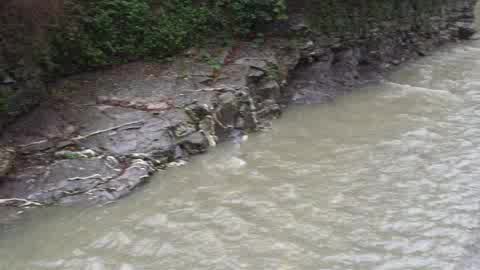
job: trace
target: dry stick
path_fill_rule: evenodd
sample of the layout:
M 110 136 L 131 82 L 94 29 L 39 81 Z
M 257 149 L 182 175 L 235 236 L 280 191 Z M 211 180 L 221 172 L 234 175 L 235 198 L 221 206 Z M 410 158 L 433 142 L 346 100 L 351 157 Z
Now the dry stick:
M 81 140 L 103 133 L 111 131 L 127 126 L 137 124 L 141 124 L 145 122 L 142 120 L 138 120 L 140 121 L 136 121 L 127 123 L 110 128 L 102 130 L 99 130 L 85 135 L 81 135 L 74 138 L 71 140 L 77 141 Z
M 49 141 L 45 139 L 43 140 L 42 140 L 30 143 L 29 144 L 19 145 L 20 148 L 24 148 L 35 145 L 45 143 Z
M 67 181 L 71 181 L 88 180 L 98 178 L 102 180 L 103 180 L 101 175 L 99 174 L 95 174 L 90 176 L 84 177 L 76 177 L 68 178 Z
M 105 129 L 95 131 L 91 133 L 85 135 L 81 135 L 74 138 L 71 140 L 78 141 L 83 140 L 96 135 L 111 131 L 124 127 L 137 124 L 142 124 L 146 122 L 142 120 L 138 120 L 140 121 L 136 121 L 128 123 Z
M 127 126 L 135 124 L 145 123 L 144 122 L 143 120 L 138 120 L 140 121 L 136 121 L 127 123 L 121 125 L 106 129 L 102 130 L 99 130 L 86 135 L 81 135 L 76 137 L 71 140 L 76 141 L 82 140 L 88 138 L 92 136 L 111 131 Z M 20 148 L 26 148 L 30 146 L 31 146 L 48 142 L 49 141 L 45 139 L 43 140 L 42 140 L 30 143 L 29 144 L 19 145 Z
M 32 205 L 38 206 L 42 206 L 42 204 L 37 202 L 31 201 L 25 199 L 15 198 L 10 198 L 6 199 L 0 199 L 0 205 L 2 204 L 6 204 L 12 202 L 23 202 L 23 204 L 19 206 L 22 206 L 20 207 Z
M 96 135 L 111 131 L 124 127 L 137 124 L 142 124 L 146 122 L 142 120 L 138 120 L 140 121 L 135 121 L 117 126 L 105 129 L 95 131 L 86 135 L 81 135 L 74 138 L 71 140 L 78 141 L 83 140 Z

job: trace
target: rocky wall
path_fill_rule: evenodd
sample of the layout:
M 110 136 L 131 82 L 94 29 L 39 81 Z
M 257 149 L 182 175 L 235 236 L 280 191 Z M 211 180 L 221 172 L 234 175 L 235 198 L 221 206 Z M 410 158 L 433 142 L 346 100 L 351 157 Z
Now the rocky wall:
M 300 1 L 288 0 L 288 4 L 290 15 L 298 15 L 304 19 L 312 29 L 320 33 L 343 40 L 362 39 L 375 37 L 382 34 L 410 30 L 427 34 L 448 34 L 444 31 L 457 31 L 456 27 L 466 23 L 467 29 L 474 19 L 473 13 L 476 0 L 347 0 L 343 1 L 327 0 L 306 0 Z M 458 36 L 464 33 L 453 33 Z
M 297 32 L 303 32 L 303 43 L 315 49 L 306 61 L 312 63 L 306 68 L 297 68 L 287 92 L 298 102 L 316 102 L 330 98 L 340 89 L 351 87 L 359 83 L 378 79 L 377 75 L 409 59 L 429 54 L 433 49 L 445 43 L 469 38 L 475 33 L 474 14 L 477 0 L 370 0 L 352 1 L 312 0 L 295 1 L 291 0 L 289 6 L 290 28 Z
M 14 118 L 29 110 L 33 106 L 39 103 L 47 94 L 46 84 L 44 80 L 45 70 L 49 68 L 43 65 L 43 59 L 46 55 L 48 47 L 47 31 L 58 27 L 55 17 L 61 13 L 63 0 L 30 1 L 26 0 L 5 0 L 0 3 L 0 134 L 3 127 Z

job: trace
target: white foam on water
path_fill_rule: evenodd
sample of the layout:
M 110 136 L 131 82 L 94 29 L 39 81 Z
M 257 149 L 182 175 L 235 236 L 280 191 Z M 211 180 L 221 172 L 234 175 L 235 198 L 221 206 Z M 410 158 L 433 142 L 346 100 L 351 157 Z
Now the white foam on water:
M 415 95 L 422 96 L 430 98 L 431 97 L 451 102 L 462 102 L 463 100 L 459 97 L 451 92 L 447 90 L 441 89 L 435 89 L 424 87 L 417 86 L 413 86 L 408 84 L 402 84 L 388 81 L 384 84 L 390 88 L 387 92 L 383 93 L 383 97 L 392 98 L 399 98 L 411 95 Z

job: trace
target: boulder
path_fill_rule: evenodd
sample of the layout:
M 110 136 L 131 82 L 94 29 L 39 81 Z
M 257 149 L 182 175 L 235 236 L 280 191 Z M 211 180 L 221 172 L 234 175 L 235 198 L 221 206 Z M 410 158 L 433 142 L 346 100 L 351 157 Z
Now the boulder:
M 193 155 L 202 153 L 206 152 L 209 147 L 209 142 L 207 138 L 201 131 L 194 133 L 182 139 L 183 140 L 179 142 L 179 144 L 188 154 Z
M 472 26 L 467 25 L 463 25 L 459 27 L 458 34 L 458 38 L 461 39 L 467 40 L 471 38 L 476 32 L 475 28 Z

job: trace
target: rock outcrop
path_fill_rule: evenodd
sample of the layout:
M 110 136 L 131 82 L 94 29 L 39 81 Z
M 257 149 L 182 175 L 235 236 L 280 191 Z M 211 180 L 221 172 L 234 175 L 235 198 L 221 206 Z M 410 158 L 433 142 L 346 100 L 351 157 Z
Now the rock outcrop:
M 51 87 L 53 93 L 62 93 L 10 126 L 2 134 L 1 143 L 15 146 L 18 151 L 15 170 L 11 173 L 23 188 L 10 196 L 19 197 L 44 204 L 88 202 L 96 203 L 118 199 L 146 181 L 154 171 L 179 164 L 175 162 L 206 151 L 218 143 L 245 132 L 260 130 L 268 126 L 270 120 L 278 117 L 289 102 L 309 103 L 330 101 L 338 92 L 349 91 L 357 85 L 378 79 L 381 74 L 390 68 L 414 57 L 425 55 L 432 49 L 446 42 L 466 38 L 473 34 L 473 16 L 474 0 L 424 1 L 431 4 L 432 9 L 417 5 L 422 1 L 347 1 L 330 5 L 328 11 L 316 6 L 329 1 L 291 1 L 290 22 L 272 26 L 267 37 L 259 37 L 253 41 L 236 42 L 232 47 L 190 50 L 169 64 L 133 63 L 99 73 L 83 74 L 60 81 Z M 393 4 L 379 7 L 380 13 L 370 14 L 369 4 L 363 7 L 360 3 L 384 2 Z M 320 23 L 313 18 L 316 14 L 324 19 Z M 212 62 L 221 63 L 221 67 L 211 65 Z
M 305 56 L 312 65 L 306 68 L 298 69 L 294 77 L 296 82 L 290 82 L 290 91 L 297 102 L 317 102 L 321 100 L 328 100 L 344 86 L 350 87 L 358 82 L 360 78 L 375 80 L 375 71 L 382 71 L 417 56 L 425 56 L 435 48 L 452 40 L 467 39 L 475 33 L 474 24 L 474 12 L 477 0 L 424 1 L 416 0 L 363 0 L 359 1 L 305 0 L 301 1 L 291 0 L 289 4 L 292 31 L 304 31 L 310 40 L 301 42 L 298 46 L 303 46 L 307 48 L 315 47 L 309 55 Z

